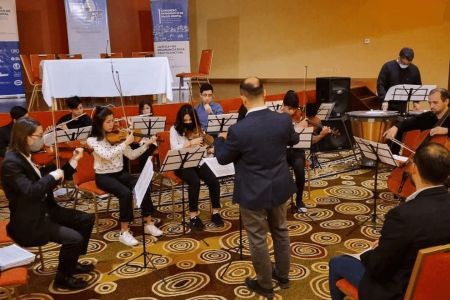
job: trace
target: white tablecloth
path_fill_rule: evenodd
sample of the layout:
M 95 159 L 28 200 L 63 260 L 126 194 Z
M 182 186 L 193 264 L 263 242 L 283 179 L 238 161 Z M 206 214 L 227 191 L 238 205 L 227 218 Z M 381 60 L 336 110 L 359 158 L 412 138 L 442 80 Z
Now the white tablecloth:
M 148 57 L 145 58 L 90 59 L 66 60 L 45 60 L 41 62 L 43 84 L 42 82 L 42 91 L 44 99 L 49 106 L 51 106 L 52 98 L 66 98 L 74 96 L 85 97 L 119 97 L 119 92 L 116 86 L 121 86 L 122 96 L 130 96 L 160 94 L 165 94 L 168 99 L 173 100 L 172 89 L 172 76 L 167 57 Z M 120 78 L 120 85 L 118 78 Z

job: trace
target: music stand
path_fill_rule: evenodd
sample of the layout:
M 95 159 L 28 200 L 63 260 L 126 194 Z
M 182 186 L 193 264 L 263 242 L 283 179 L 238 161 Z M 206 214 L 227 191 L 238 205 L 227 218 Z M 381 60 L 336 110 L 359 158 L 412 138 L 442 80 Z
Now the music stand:
M 409 102 L 411 101 L 415 102 L 424 101 L 428 100 L 428 96 L 430 91 L 436 87 L 436 85 L 420 85 L 404 84 L 400 84 L 391 87 L 387 92 L 384 101 L 388 101 L 388 110 L 394 110 L 391 108 L 397 108 L 394 103 L 400 103 L 399 109 L 400 109 L 399 113 L 403 115 L 409 114 Z M 404 104 L 401 103 L 406 102 L 406 108 Z
M 372 213 L 368 216 L 366 220 L 358 224 L 347 234 L 347 236 L 351 234 L 357 227 L 362 226 L 369 221 L 373 223 L 375 228 L 377 227 L 376 222 L 377 219 L 383 221 L 377 214 L 377 210 L 378 188 L 377 186 L 378 182 L 378 176 L 379 162 L 393 166 L 397 167 L 397 163 L 388 145 L 387 144 L 379 143 L 364 139 L 354 136 L 355 141 L 361 151 L 362 156 L 375 161 L 375 175 L 373 195 L 373 209 Z
M 230 113 L 230 114 L 208 115 L 207 128 L 207 133 L 212 134 L 218 134 L 221 132 L 227 132 L 229 127 L 237 122 L 238 117 L 238 113 Z
M 331 113 L 332 112 L 335 105 L 334 101 L 330 103 L 321 103 L 316 114 L 316 115 L 321 121 L 326 120 L 330 117 Z
M 196 146 L 196 147 L 177 149 L 173 149 L 168 151 L 163 163 L 160 168 L 161 173 L 165 172 L 170 171 L 180 170 L 183 175 L 183 169 L 187 168 L 198 167 L 206 151 L 206 147 L 202 147 Z M 186 234 L 186 226 L 187 224 L 185 218 L 185 207 L 184 184 L 184 179 L 180 178 L 182 182 L 182 218 L 183 234 Z M 206 241 L 203 240 L 207 246 L 208 245 Z
M 58 129 L 54 131 L 51 131 L 43 135 L 43 139 L 45 146 L 52 146 L 56 143 L 60 143 L 73 141 L 80 140 L 86 140 L 89 136 L 92 130 L 92 126 L 88 126 L 84 127 L 77 128 L 64 130 L 62 129 Z M 56 136 L 54 135 L 56 131 Z
M 265 102 L 265 104 L 268 108 L 269 109 L 276 112 L 280 112 L 282 108 L 283 104 L 283 100 L 278 100 L 276 101 L 269 101 Z
M 141 225 L 143 234 L 142 235 L 142 243 L 143 249 L 142 253 L 123 264 L 120 265 L 109 272 L 108 275 L 112 274 L 114 272 L 124 266 L 137 267 L 135 268 L 158 270 L 154 264 L 151 259 L 154 256 L 159 257 L 163 256 L 162 255 L 154 253 L 147 251 L 146 244 L 146 236 L 142 204 L 144 197 L 154 175 L 152 159 L 148 159 L 143 169 L 133 190 L 134 198 L 136 202 L 137 207 L 141 208 Z M 143 265 L 131 264 L 136 260 L 142 256 L 144 257 Z M 156 273 L 159 278 L 165 283 L 165 278 Z M 151 266 L 148 266 L 150 262 Z
M 166 118 L 166 116 L 132 116 L 134 117 L 130 117 L 130 123 L 132 124 L 132 128 L 136 129 L 140 129 L 142 132 L 142 134 L 151 135 L 149 136 L 154 135 L 160 132 L 163 132 L 165 128 Z

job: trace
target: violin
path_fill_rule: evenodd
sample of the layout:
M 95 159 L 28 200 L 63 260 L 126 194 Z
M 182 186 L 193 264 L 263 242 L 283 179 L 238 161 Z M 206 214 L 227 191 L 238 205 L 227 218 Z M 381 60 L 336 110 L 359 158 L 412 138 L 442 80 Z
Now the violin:
M 122 129 L 116 129 L 114 130 L 106 133 L 105 137 L 107 141 L 111 144 L 118 144 L 126 140 L 127 136 L 130 134 L 128 130 Z M 132 142 L 139 143 L 143 137 L 147 137 L 149 138 L 152 136 L 147 134 L 142 134 L 141 130 L 139 129 L 134 129 L 133 128 L 132 133 L 134 137 L 134 141 Z
M 312 121 L 311 118 L 307 118 L 305 119 L 307 123 L 311 125 L 316 129 L 316 128 L 321 129 L 324 127 L 320 122 L 320 119 L 317 117 L 315 117 L 313 118 L 319 121 Z M 334 137 L 336 137 L 340 135 L 340 133 L 339 129 L 332 127 L 334 128 L 330 128 L 330 134 Z
M 425 130 L 417 135 L 416 139 L 409 139 L 410 144 L 404 143 L 405 148 L 409 151 L 410 155 L 408 161 L 403 165 L 394 169 L 389 177 L 387 182 L 389 190 L 393 193 L 397 195 L 405 198 L 412 194 L 416 189 L 409 173 L 410 163 L 412 160 L 414 155 L 414 151 L 424 144 L 429 143 L 438 143 L 450 150 L 450 139 L 445 135 L 441 135 L 429 136 L 431 130 Z M 450 109 L 448 109 L 446 113 L 437 123 L 434 127 L 441 126 L 450 115 Z
M 212 147 L 214 143 L 214 137 L 204 132 L 200 129 L 196 128 L 198 129 L 186 131 L 186 133 L 185 135 L 188 140 L 192 140 L 196 138 L 201 137 L 203 138 L 203 144 L 209 147 Z

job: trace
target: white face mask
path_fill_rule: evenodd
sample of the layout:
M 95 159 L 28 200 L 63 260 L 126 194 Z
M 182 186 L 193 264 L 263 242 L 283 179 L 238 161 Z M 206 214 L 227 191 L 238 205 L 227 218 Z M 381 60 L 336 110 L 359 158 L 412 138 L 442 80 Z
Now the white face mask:
M 405 69 L 409 67 L 410 66 L 406 64 L 402 64 L 399 60 L 397 60 L 398 64 L 399 64 L 400 68 Z
M 37 152 L 41 150 L 44 144 L 44 142 L 43 138 L 38 138 L 40 139 L 34 139 L 33 143 L 30 146 L 31 153 L 32 152 Z

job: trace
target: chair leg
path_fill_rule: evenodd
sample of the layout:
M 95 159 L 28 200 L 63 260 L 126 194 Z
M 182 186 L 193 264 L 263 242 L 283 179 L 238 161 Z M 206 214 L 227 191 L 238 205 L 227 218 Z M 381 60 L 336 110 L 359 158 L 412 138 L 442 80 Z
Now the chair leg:
M 108 197 L 107 202 L 108 200 L 107 204 L 107 208 L 106 212 L 109 213 L 111 198 L 111 197 L 109 194 Z
M 30 99 L 30 101 L 28 107 L 28 111 L 31 111 L 32 106 L 33 106 L 36 93 L 37 89 L 37 87 L 35 84 L 33 87 L 32 93 Z
M 311 178 L 311 170 L 308 166 L 307 170 L 308 186 L 308 200 L 311 200 L 311 180 L 310 182 Z
M 158 208 L 161 204 L 162 192 L 163 178 L 162 174 L 161 173 L 159 187 L 158 203 Z
M 41 266 L 43 271 L 45 271 L 45 265 L 43 253 L 42 248 L 42 246 L 38 246 L 38 250 Z
M 174 186 L 171 182 L 171 190 L 172 206 L 172 219 L 174 222 L 175 218 L 175 200 L 174 195 L 175 193 Z M 184 212 L 185 211 L 181 212 L 184 213 Z
M 180 76 L 179 91 L 179 97 L 178 101 L 181 102 L 181 91 L 183 82 L 183 78 L 181 77 Z
M 96 232 L 99 233 L 100 233 L 99 228 L 99 223 L 98 208 L 97 201 L 96 197 L 94 193 L 92 193 L 92 199 L 94 203 L 94 208 L 95 222 Z

